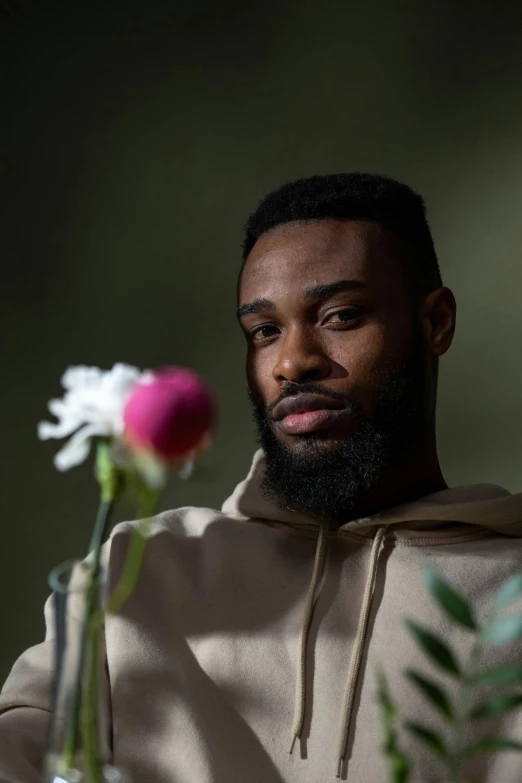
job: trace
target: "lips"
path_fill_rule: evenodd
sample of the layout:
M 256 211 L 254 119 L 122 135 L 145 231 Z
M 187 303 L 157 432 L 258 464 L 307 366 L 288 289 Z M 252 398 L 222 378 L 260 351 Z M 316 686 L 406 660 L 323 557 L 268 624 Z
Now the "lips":
M 284 433 L 292 435 L 304 434 L 324 429 L 330 429 L 349 413 L 349 409 L 340 401 L 324 395 L 303 393 L 299 395 L 286 398 L 276 405 L 272 416 Z

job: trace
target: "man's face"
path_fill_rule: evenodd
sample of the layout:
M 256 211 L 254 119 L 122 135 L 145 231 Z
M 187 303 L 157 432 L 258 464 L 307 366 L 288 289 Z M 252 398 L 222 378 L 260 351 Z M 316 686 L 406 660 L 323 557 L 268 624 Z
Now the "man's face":
M 397 251 L 388 235 L 373 221 L 327 220 L 287 223 L 262 235 L 252 250 L 242 272 L 239 285 L 239 318 L 247 339 L 247 378 L 262 445 L 267 456 L 268 488 L 281 504 L 313 513 L 338 498 L 339 512 L 347 510 L 359 492 L 368 488 L 403 443 L 419 425 L 426 361 L 415 313 Z M 339 484 L 328 494 L 331 482 Z M 325 485 L 322 492 L 318 486 L 322 479 Z

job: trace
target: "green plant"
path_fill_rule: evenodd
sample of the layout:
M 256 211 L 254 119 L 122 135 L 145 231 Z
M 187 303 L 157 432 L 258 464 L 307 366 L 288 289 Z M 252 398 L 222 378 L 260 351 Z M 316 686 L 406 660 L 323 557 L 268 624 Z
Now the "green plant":
M 479 623 L 471 607 L 431 566 L 424 570 L 425 583 L 433 598 L 450 619 L 470 634 L 471 640 L 469 657 L 462 663 L 448 644 L 426 628 L 409 618 L 405 622 L 406 627 L 423 653 L 440 669 L 454 678 L 457 684 L 457 692 L 452 700 L 443 685 L 416 669 L 406 669 L 405 674 L 447 728 L 443 732 L 427 724 L 411 720 L 403 721 L 404 728 L 441 760 L 446 769 L 447 783 L 463 783 L 462 773 L 465 760 L 475 755 L 510 750 L 522 751 L 522 741 L 495 735 L 484 736 L 477 741 L 469 740 L 469 727 L 487 718 L 498 717 L 522 706 L 522 663 L 507 663 L 486 669 L 480 667 L 487 646 L 499 646 L 522 638 L 522 615 L 504 615 L 504 610 L 522 594 L 522 572 L 516 573 L 503 584 L 495 599 L 489 616 L 484 623 Z M 379 671 L 377 694 L 385 736 L 383 751 L 387 764 L 391 783 L 409 783 L 411 766 L 398 745 L 396 726 L 398 711 L 392 701 L 384 673 Z
M 380 667 L 377 671 L 377 697 L 381 710 L 381 720 L 384 738 L 382 752 L 385 757 L 388 768 L 391 783 L 407 783 L 410 771 L 410 764 L 398 745 L 396 725 L 397 715 L 397 709 L 391 697 L 387 680 L 384 672 Z

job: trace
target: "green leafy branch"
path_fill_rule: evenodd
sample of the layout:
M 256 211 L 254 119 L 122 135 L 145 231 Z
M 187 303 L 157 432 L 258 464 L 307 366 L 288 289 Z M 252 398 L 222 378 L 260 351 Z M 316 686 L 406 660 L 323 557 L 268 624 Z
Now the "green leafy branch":
M 480 663 L 488 646 L 500 646 L 522 638 L 522 616 L 504 615 L 503 611 L 522 595 L 522 572 L 514 574 L 502 586 L 495 600 L 489 617 L 482 625 L 478 622 L 471 607 L 431 566 L 424 571 L 425 584 L 438 605 L 454 623 L 467 631 L 472 637 L 469 658 L 462 664 L 449 645 L 429 630 L 410 618 L 405 621 L 406 627 L 423 653 L 441 670 L 455 679 L 458 685 L 456 697 L 452 700 L 442 684 L 414 669 L 407 669 L 404 674 L 416 688 L 446 727 L 445 735 L 430 725 L 410 720 L 403 721 L 404 728 L 427 747 L 445 766 L 448 783 L 462 783 L 462 768 L 467 758 L 477 755 L 508 750 L 522 751 L 522 742 L 514 739 L 492 735 L 473 742 L 468 739 L 469 726 L 488 718 L 499 717 L 522 706 L 522 663 L 507 663 L 487 669 L 481 669 Z M 377 693 L 385 739 L 383 749 L 391 783 L 409 783 L 411 767 L 405 755 L 399 748 L 396 731 L 398 712 L 392 701 L 384 673 L 379 671 Z M 491 687 L 499 690 L 503 688 L 521 689 L 506 693 L 491 693 Z M 484 687 L 489 689 L 487 697 L 483 691 Z

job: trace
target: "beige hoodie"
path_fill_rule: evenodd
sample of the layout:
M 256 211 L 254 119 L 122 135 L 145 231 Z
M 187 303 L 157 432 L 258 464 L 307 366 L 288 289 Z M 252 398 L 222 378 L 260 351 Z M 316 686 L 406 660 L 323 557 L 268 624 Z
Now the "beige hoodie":
M 444 681 L 451 694 L 455 684 L 432 668 L 403 627 L 404 616 L 414 618 L 445 638 L 465 658 L 470 642 L 467 632 L 455 628 L 434 605 L 422 583 L 421 567 L 430 562 L 471 601 L 482 619 L 499 584 L 522 566 L 522 498 L 494 485 L 477 485 L 446 490 L 329 532 L 312 519 L 276 510 L 258 491 L 264 462 L 259 451 L 250 472 L 219 512 L 204 508 L 183 508 L 156 516 L 139 585 L 120 616 L 107 621 L 106 652 L 112 702 L 113 761 L 127 770 L 135 783 L 319 783 L 340 777 L 354 783 L 383 783 L 388 779 L 380 752 L 381 734 L 372 661 L 383 664 L 395 698 L 407 716 L 435 726 L 439 722 L 401 672 L 412 665 Z M 0 783 L 38 782 L 49 712 L 53 639 L 26 651 L 13 667 L 0 700 Z M 474 760 L 467 778 L 475 783 L 513 783 L 522 780 L 522 756 L 511 752 Z M 401 734 L 401 741 L 414 762 L 414 781 L 435 780 L 441 769 L 422 745 Z M 109 580 L 114 584 L 122 566 L 131 524 L 115 528 L 108 548 Z M 480 731 L 522 739 L 522 712 L 480 725 Z M 484 667 L 522 657 L 522 644 L 493 649 L 484 660 Z

